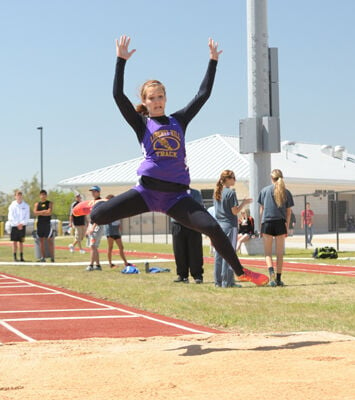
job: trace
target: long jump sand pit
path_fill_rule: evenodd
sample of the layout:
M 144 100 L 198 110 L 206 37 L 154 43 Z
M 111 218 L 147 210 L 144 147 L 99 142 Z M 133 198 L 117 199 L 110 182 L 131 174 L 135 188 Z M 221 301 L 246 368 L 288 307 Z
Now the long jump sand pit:
M 8 344 L 0 346 L 0 399 L 5 400 L 64 400 L 111 400 L 115 399 L 136 400 L 154 399 L 185 400 L 209 399 L 228 400 L 234 399 L 263 400 L 274 398 L 292 400 L 355 400 L 355 341 L 353 337 L 325 332 L 309 332 L 307 333 L 243 334 L 234 333 L 164 337 L 114 339 L 93 339 L 70 341 L 56 341 Z

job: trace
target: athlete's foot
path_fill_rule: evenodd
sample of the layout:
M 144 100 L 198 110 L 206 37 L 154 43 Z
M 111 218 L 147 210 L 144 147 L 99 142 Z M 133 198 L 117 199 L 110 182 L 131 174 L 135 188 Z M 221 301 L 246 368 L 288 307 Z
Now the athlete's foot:
M 238 275 L 238 280 L 242 282 L 251 282 L 257 285 L 258 286 L 262 286 L 266 285 L 269 281 L 269 279 L 266 275 L 243 268 L 244 274 L 239 276 Z

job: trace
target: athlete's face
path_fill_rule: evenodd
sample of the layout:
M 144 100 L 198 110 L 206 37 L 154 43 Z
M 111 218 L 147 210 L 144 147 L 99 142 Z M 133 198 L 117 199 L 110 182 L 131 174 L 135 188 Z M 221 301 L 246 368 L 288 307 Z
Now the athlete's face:
M 165 115 L 166 96 L 163 88 L 159 86 L 151 86 L 146 89 L 145 94 L 146 95 L 144 100 L 142 103 L 147 109 L 150 117 L 157 117 Z

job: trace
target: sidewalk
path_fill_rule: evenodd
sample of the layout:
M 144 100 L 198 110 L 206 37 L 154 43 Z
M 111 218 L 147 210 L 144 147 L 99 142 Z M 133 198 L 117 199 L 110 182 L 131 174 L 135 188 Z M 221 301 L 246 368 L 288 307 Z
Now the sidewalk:
M 157 234 L 155 235 L 147 234 L 145 235 L 123 235 L 122 237 L 123 243 L 163 243 L 172 244 L 172 234 Z M 337 240 L 336 233 L 329 233 L 325 234 L 315 234 L 312 241 L 313 246 L 308 246 L 308 249 L 311 250 L 317 247 L 331 246 L 337 249 Z M 339 233 L 339 251 L 355 251 L 355 233 L 353 232 Z M 293 248 L 305 249 L 305 239 L 304 235 L 295 235 L 286 239 L 286 247 Z M 210 242 L 209 238 L 204 236 L 203 239 L 203 244 L 209 246 Z M 9 240 L 8 235 L 0 240 L 4 242 Z
M 325 234 L 314 234 L 312 241 L 313 246 L 308 246 L 307 249 L 313 249 L 317 247 L 331 246 L 337 249 L 337 240 L 336 233 L 329 233 Z M 351 232 L 352 233 L 339 233 L 339 251 L 355 251 L 355 233 Z M 305 249 L 305 239 L 304 235 L 295 235 L 286 239 L 286 247 L 293 248 L 300 248 Z
M 127 235 L 123 235 L 122 238 L 123 242 L 131 242 L 135 243 L 139 242 L 146 243 L 172 243 L 172 235 L 159 234 L 152 236 L 148 234 L 146 235 L 131 235 L 130 237 Z M 317 247 L 330 246 L 337 248 L 337 242 L 336 233 L 329 233 L 325 234 L 315 234 L 312 241 L 313 246 L 307 246 L 311 250 Z M 355 251 L 355 232 L 351 232 L 347 233 L 339 233 L 339 251 Z M 296 248 L 305 249 L 305 239 L 304 235 L 295 235 L 286 239 L 286 247 L 291 248 Z M 211 244 L 209 238 L 204 236 L 203 239 L 203 244 L 207 245 Z

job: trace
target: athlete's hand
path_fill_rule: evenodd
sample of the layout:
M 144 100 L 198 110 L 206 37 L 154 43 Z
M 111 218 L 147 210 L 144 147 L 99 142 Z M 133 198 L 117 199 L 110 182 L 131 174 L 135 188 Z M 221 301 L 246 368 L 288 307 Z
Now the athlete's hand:
M 210 49 L 210 59 L 217 60 L 218 60 L 219 56 L 222 52 L 222 50 L 218 51 L 218 43 L 216 42 L 211 38 L 209 38 L 208 45 Z
M 124 58 L 122 59 L 128 60 L 136 50 L 134 49 L 130 51 L 129 52 L 128 47 L 130 43 L 130 37 L 129 37 L 125 35 L 121 35 L 119 41 L 117 38 L 116 41 L 116 49 L 117 57 Z

